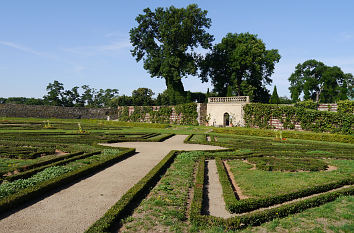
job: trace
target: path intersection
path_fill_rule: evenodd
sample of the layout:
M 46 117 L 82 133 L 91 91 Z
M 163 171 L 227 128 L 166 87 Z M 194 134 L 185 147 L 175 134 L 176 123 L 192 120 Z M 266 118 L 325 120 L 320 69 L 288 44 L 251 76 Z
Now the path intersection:
M 108 168 L 74 184 L 71 186 L 60 191 L 8 216 L 0 221 L 0 232 L 24 232 L 28 233 L 35 232 L 83 232 L 98 219 L 112 206 L 133 186 L 141 179 L 172 150 L 183 150 L 187 151 L 198 150 L 212 150 L 227 149 L 222 147 L 208 145 L 190 144 L 184 144 L 184 140 L 188 135 L 176 135 L 162 142 L 127 142 L 108 144 L 101 144 L 107 146 L 136 148 L 136 154 Z

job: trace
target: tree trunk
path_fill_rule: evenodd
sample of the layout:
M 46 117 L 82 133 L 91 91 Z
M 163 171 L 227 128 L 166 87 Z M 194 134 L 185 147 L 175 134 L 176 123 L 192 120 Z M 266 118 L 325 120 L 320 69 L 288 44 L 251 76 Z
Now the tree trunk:
M 170 104 L 180 104 L 185 102 L 185 93 L 184 89 L 183 84 L 180 78 L 167 77 L 166 79 L 165 77 L 167 89 L 170 102 Z

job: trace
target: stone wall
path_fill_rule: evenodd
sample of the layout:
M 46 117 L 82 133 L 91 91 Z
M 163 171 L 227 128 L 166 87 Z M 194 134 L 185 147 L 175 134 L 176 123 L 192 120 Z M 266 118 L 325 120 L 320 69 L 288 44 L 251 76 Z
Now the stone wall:
M 109 116 L 110 119 L 117 119 L 117 113 L 116 109 L 104 108 L 97 108 L 75 107 L 48 106 L 40 105 L 33 105 L 11 104 L 0 104 L 0 117 L 23 117 L 46 118 L 56 118 L 79 119 L 105 119 Z

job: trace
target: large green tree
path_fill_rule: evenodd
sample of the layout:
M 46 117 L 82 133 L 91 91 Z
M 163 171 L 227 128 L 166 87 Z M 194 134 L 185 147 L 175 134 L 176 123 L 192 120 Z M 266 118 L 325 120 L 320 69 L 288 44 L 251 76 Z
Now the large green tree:
M 289 90 L 290 90 L 292 101 L 299 101 L 302 94 L 304 100 L 312 100 L 318 102 L 329 103 L 334 102 L 340 100 L 345 100 L 353 96 L 353 91 L 352 87 L 353 83 L 353 75 L 349 73 L 345 74 L 339 67 L 335 66 L 331 67 L 326 65 L 322 62 L 312 59 L 297 65 L 294 72 L 289 78 L 290 84 Z
M 132 99 L 133 105 L 138 106 L 148 106 L 153 105 L 154 101 L 151 97 L 155 94 L 154 93 L 151 89 L 145 88 L 139 88 L 135 90 L 133 90 L 132 95 Z
M 214 86 L 214 92 L 217 92 L 219 96 L 224 96 L 227 94 L 227 90 L 231 87 L 233 95 L 249 95 L 253 101 L 262 102 L 267 102 L 269 98 L 269 92 L 265 86 L 271 84 L 272 80 L 270 77 L 274 71 L 275 63 L 279 62 L 280 56 L 277 49 L 267 50 L 262 40 L 255 35 L 248 33 L 233 34 L 229 33 L 222 39 L 221 43 L 217 44 L 213 47 L 212 52 L 208 53 L 202 62 L 202 71 L 201 73 L 202 81 L 208 81 L 209 76 Z
M 198 60 L 201 56 L 193 50 L 200 46 L 205 49 L 211 48 L 211 43 L 214 37 L 205 31 L 211 26 L 211 19 L 206 17 L 207 11 L 199 9 L 196 4 L 192 4 L 184 8 L 176 8 L 172 6 L 168 8 L 156 8 L 154 12 L 148 8 L 144 9 L 144 14 L 140 14 L 136 18 L 138 25 L 130 30 L 130 40 L 133 47 L 132 54 L 138 62 L 143 59 L 145 69 L 150 73 L 151 77 L 165 78 L 169 98 L 171 102 L 183 103 L 186 96 L 181 78 L 190 75 L 196 75 L 198 68 Z

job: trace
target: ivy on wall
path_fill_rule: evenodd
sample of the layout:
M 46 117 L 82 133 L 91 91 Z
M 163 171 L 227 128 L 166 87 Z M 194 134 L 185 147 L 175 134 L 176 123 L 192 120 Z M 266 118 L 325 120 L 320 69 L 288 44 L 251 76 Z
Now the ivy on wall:
M 338 113 L 349 113 L 354 114 L 354 101 L 350 100 L 346 100 L 342 101 L 338 101 L 337 104 L 338 107 L 337 108 Z
M 152 106 L 133 106 L 134 110 L 129 114 L 129 106 L 120 107 L 118 111 L 118 119 L 121 121 L 140 122 L 144 122 L 159 123 L 168 124 L 172 123 L 186 125 L 198 125 L 197 116 L 198 118 L 197 107 L 196 103 L 190 103 L 177 105 L 175 107 L 171 106 L 159 106 L 155 111 Z M 173 113 L 173 107 L 175 110 L 176 115 L 181 117 L 179 122 L 175 121 L 173 122 L 169 119 Z
M 295 129 L 295 124 L 299 124 L 303 130 L 307 130 L 317 132 L 324 132 L 348 134 L 352 134 L 353 132 L 354 115 L 353 114 L 322 111 L 313 110 L 289 106 L 284 106 L 265 104 L 254 103 L 252 104 L 248 104 L 244 106 L 244 119 L 247 127 L 273 128 L 272 127 L 269 122 L 273 118 L 279 119 L 285 129 Z

